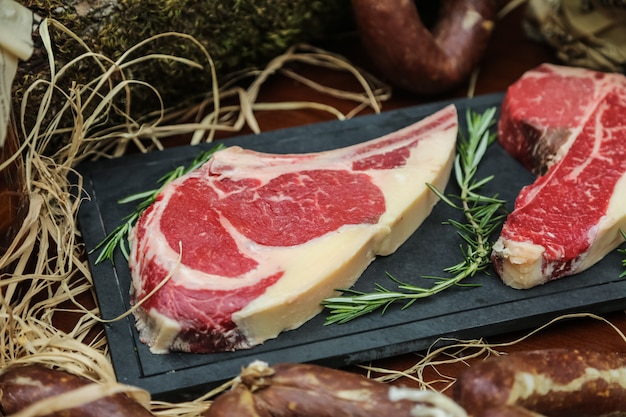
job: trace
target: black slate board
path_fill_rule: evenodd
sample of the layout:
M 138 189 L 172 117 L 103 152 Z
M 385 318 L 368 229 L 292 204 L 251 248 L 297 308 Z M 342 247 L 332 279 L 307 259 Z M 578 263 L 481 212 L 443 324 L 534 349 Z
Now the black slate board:
M 156 399 L 179 400 L 190 398 L 236 376 L 242 367 L 257 359 L 272 363 L 290 361 L 338 367 L 426 349 L 441 338 L 478 338 L 534 327 L 562 314 L 573 312 L 601 313 L 623 309 L 626 305 L 626 280 L 618 278 L 622 270 L 620 254 L 614 251 L 596 266 L 581 274 L 521 292 L 504 286 L 494 274 L 477 276 L 471 281 L 482 285 L 475 288 L 454 288 L 402 310 L 400 304 L 392 307 L 383 315 L 374 313 L 343 325 L 324 326 L 325 311 L 300 327 L 250 350 L 211 354 L 193 354 L 177 353 L 154 355 L 139 341 L 132 316 L 106 325 L 105 329 L 114 368 L 119 381 L 147 389 Z M 179 165 L 188 165 L 200 149 L 214 146 L 207 144 L 195 147 L 185 146 L 152 153 L 90 163 L 79 167 L 90 199 L 83 202 L 79 214 L 79 222 L 88 251 L 105 238 L 135 206 L 117 204 L 119 199 L 138 192 L 154 188 L 159 177 Z M 345 146 L 370 139 L 417 121 L 451 103 L 440 102 L 341 121 L 335 121 L 231 139 L 224 143 L 275 153 L 296 153 L 317 151 Z M 454 229 L 441 223 L 450 218 L 461 219 L 458 213 L 440 202 L 422 227 L 394 254 L 374 261 L 357 283 L 355 289 L 371 291 L 376 282 L 393 288 L 393 284 L 386 276 L 387 272 L 402 280 L 428 287 L 429 281 L 419 277 L 427 275 L 441 275 L 444 268 L 460 261 L 459 240 Z M 125 259 L 118 253 L 113 267 L 108 261 L 94 266 L 95 253 L 89 256 L 97 298 L 103 319 L 111 319 L 124 313 L 129 307 L 130 274 Z M 490 149 L 480 169 L 480 175 L 497 174 L 484 193 L 497 193 L 512 204 L 520 188 L 534 180 L 533 176 L 495 144 Z M 479 111 L 501 104 L 502 94 L 452 101 L 457 106 L 461 127 L 464 131 L 466 108 Z M 451 180 L 447 192 L 453 193 L 458 189 Z

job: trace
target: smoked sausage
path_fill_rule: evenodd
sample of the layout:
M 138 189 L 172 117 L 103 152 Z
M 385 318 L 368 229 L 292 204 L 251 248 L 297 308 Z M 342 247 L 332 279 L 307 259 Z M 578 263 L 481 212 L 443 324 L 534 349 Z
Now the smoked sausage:
M 418 403 L 405 397 L 394 401 L 390 397 L 390 389 L 397 388 L 384 383 L 378 382 L 358 374 L 309 364 L 281 363 L 271 366 L 261 362 L 255 362 L 242 371 L 239 382 L 234 388 L 218 397 L 203 417 L 337 417 L 345 416 L 358 417 L 385 416 L 404 417 L 426 415 L 432 415 L 433 407 L 440 411 L 438 415 L 460 417 L 465 415 L 463 410 L 442 394 L 433 393 L 438 401 Z M 425 409 L 430 410 L 431 414 L 415 414 L 414 410 L 417 404 Z
M 92 383 L 89 379 L 63 371 L 49 368 L 42 365 L 34 364 L 35 365 L 11 366 L 0 374 L 0 415 L 12 415 L 39 401 L 72 391 L 79 388 L 84 387 Z M 95 417 L 99 416 L 116 417 L 155 417 L 152 413 L 135 400 L 123 393 L 118 393 L 107 397 L 99 399 L 82 406 L 54 412 L 46 415 L 48 417 Z
M 438 16 L 432 30 L 425 26 L 414 0 L 352 0 L 356 24 L 363 44 L 376 67 L 391 83 L 405 90 L 420 94 L 434 94 L 444 92 L 453 88 L 466 81 L 483 56 L 495 24 L 497 5 L 495 0 L 441 0 Z
M 484 411 L 480 414 L 480 417 L 547 417 L 529 410 L 523 407 L 512 405 L 502 405 L 495 407 L 491 408 Z
M 488 359 L 472 366 L 460 376 L 455 385 L 453 397 L 460 406 L 464 407 L 469 416 L 544 415 L 552 417 L 569 416 L 583 417 L 587 416 L 618 415 L 626 415 L 626 355 L 614 352 L 586 351 L 574 349 L 546 349 L 540 350 L 517 352 L 502 356 Z

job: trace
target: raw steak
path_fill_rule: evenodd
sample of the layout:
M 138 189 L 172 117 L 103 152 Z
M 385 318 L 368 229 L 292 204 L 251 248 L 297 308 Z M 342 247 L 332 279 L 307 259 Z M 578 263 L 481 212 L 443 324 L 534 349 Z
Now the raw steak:
M 544 64 L 523 74 L 519 80 L 510 86 L 501 106 L 501 117 L 499 123 L 499 142 L 511 155 L 519 160 L 524 166 L 537 175 L 543 175 L 553 163 L 563 157 L 598 104 L 618 85 L 624 85 L 626 78 L 619 74 L 602 73 L 578 68 Z
M 626 100 L 626 78 L 617 74 L 607 74 L 581 69 L 544 65 L 527 73 L 508 90 L 503 104 L 499 130 L 500 143 L 534 172 L 546 172 L 532 184 L 522 189 L 494 247 L 492 258 L 495 267 L 504 282 L 513 288 L 530 288 L 561 277 L 575 274 L 591 267 L 622 242 L 619 228 L 626 228 Z
M 438 200 L 426 183 L 443 190 L 449 178 L 455 149 L 458 122 L 455 106 L 449 106 L 420 122 L 383 137 L 349 147 L 319 153 L 279 155 L 259 153 L 233 146 L 216 153 L 206 165 L 165 187 L 153 205 L 146 210 L 131 233 L 131 254 L 129 262 L 133 279 L 131 292 L 134 304 L 153 292 L 135 311 L 137 327 L 144 342 L 157 354 L 170 351 L 213 352 L 249 348 L 276 336 L 282 331 L 296 328 L 321 311 L 320 301 L 336 294 L 336 289 L 351 287 L 375 256 L 392 254 L 421 224 Z M 155 291 L 165 278 L 167 283 Z

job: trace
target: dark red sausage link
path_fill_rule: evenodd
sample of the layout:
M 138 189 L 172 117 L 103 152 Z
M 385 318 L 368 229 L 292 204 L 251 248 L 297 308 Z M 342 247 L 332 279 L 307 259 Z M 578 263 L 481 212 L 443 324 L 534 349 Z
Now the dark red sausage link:
M 626 415 L 626 355 L 614 352 L 584 351 L 573 349 L 548 349 L 534 351 L 518 352 L 490 359 L 472 366 L 455 383 L 454 398 L 471 416 L 482 416 L 487 410 L 507 406 L 521 407 L 531 412 L 553 417 L 575 416 L 579 417 L 592 416 L 596 417 L 613 413 L 617 415 Z
M 281 363 L 274 365 L 262 375 L 242 375 L 241 379 L 242 383 L 216 399 L 204 416 L 209 417 L 235 416 L 240 417 L 336 417 L 340 416 L 363 417 L 380 416 L 409 417 L 416 403 L 408 400 L 392 401 L 389 397 L 389 385 L 375 381 L 359 374 L 308 364 Z
M 440 0 L 441 6 L 437 23 L 431 30 L 425 27 L 414 1 L 408 0 L 352 0 L 355 18 L 362 41 L 375 65 L 390 82 L 403 89 L 420 94 L 435 94 L 451 89 L 466 81 L 483 56 L 495 24 L 497 6 L 495 0 Z
M 0 374 L 0 409 L 2 414 L 9 415 L 16 413 L 38 401 L 58 395 L 90 384 L 92 382 L 86 378 L 63 371 L 51 369 L 41 365 L 12 366 Z M 95 417 L 99 416 L 116 417 L 154 417 L 154 415 L 140 404 L 123 393 L 119 393 L 92 402 L 83 406 L 48 414 L 47 417 Z
M 479 417 L 547 417 L 540 414 L 531 411 L 525 408 L 517 406 L 511 405 L 504 405 L 496 407 L 485 410 Z

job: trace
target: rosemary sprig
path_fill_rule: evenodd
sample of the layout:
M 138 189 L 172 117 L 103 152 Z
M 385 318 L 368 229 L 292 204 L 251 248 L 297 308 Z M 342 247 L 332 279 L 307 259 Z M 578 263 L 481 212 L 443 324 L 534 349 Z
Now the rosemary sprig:
M 176 179 L 198 168 L 207 162 L 215 152 L 226 146 L 219 144 L 206 151 L 199 153 L 189 167 L 179 166 L 158 179 L 159 188 L 131 195 L 118 201 L 119 205 L 139 201 L 133 212 L 123 218 L 122 223 L 118 226 L 97 245 L 93 248 L 91 252 L 101 250 L 95 262 L 97 264 L 109 259 L 113 263 L 115 250 L 119 248 L 126 259 L 128 259 L 130 250 L 128 240 L 128 236 L 134 225 L 146 208 L 152 204 L 164 186 Z
M 622 259 L 622 265 L 624 268 L 624 272 L 623 272 L 620 274 L 619 275 L 620 278 L 622 278 L 626 277 L 626 258 Z M 626 255 L 626 249 L 618 249 L 617 251 L 623 255 Z M 626 241 L 626 232 L 625 233 L 621 228 L 619 232 L 623 235 L 622 236 Z
M 325 324 L 344 323 L 377 310 L 383 314 L 390 305 L 396 302 L 404 302 L 403 309 L 407 308 L 417 300 L 432 296 L 454 286 L 476 286 L 476 284 L 464 284 L 463 280 L 473 276 L 478 272 L 486 270 L 490 263 L 492 244 L 489 239 L 491 234 L 501 223 L 505 215 L 500 212 L 505 201 L 494 197 L 480 196 L 480 188 L 493 179 L 493 175 L 479 180 L 475 179 L 478 167 L 487 149 L 496 140 L 496 135 L 489 130 L 495 123 L 495 108 L 490 108 L 480 115 L 469 110 L 466 114 L 468 132 L 467 137 L 461 136 L 457 147 L 458 152 L 454 164 L 454 175 L 461 192 L 458 196 L 447 196 L 428 183 L 429 188 L 439 196 L 443 202 L 464 213 L 465 223 L 450 219 L 444 223 L 453 226 L 465 244 L 461 246 L 462 261 L 443 270 L 452 276 L 447 277 L 423 276 L 434 281 L 432 286 L 427 288 L 410 284 L 399 280 L 388 273 L 387 276 L 397 284 L 397 290 L 393 291 L 379 284 L 375 284 L 375 292 L 367 293 L 350 289 L 343 289 L 340 296 L 325 299 L 321 304 L 330 311 Z

